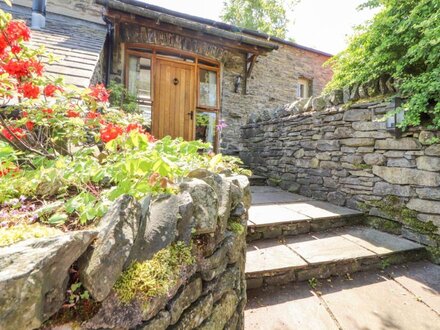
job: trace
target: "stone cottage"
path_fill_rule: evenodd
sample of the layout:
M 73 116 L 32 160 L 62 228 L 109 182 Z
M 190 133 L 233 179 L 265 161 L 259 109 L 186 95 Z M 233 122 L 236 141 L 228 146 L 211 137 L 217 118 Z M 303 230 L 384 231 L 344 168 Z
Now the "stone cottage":
M 283 105 L 298 97 L 306 98 L 320 93 L 332 74 L 330 70 L 321 66 L 332 55 L 258 32 L 185 14 L 133 0 L 87 0 L 63 1 L 47 0 L 47 11 L 52 12 L 47 19 L 50 26 L 52 16 L 69 15 L 69 20 L 58 26 L 59 31 L 69 30 L 71 25 L 100 26 L 107 31 L 105 46 L 103 40 L 97 37 L 103 33 L 96 33 L 97 40 L 77 44 L 84 48 L 88 43 L 100 46 L 91 51 L 100 54 L 93 68 L 76 67 L 75 71 L 81 70 L 90 72 L 90 81 L 102 81 L 107 83 L 113 80 L 125 84 L 129 91 L 137 96 L 140 109 L 150 122 L 153 135 L 159 138 L 167 135 L 189 139 L 201 139 L 212 143 L 215 149 L 228 154 L 237 154 L 239 150 L 240 126 L 244 124 L 252 112 Z M 30 1 L 18 0 L 17 5 L 29 6 Z M 86 29 L 76 36 L 90 35 L 90 30 Z M 87 56 L 91 49 L 82 49 L 79 53 Z M 68 46 L 75 49 L 74 42 Z M 44 28 L 36 33 L 45 33 Z M 70 74 L 65 69 L 61 74 Z M 30 9 L 26 8 L 30 17 Z

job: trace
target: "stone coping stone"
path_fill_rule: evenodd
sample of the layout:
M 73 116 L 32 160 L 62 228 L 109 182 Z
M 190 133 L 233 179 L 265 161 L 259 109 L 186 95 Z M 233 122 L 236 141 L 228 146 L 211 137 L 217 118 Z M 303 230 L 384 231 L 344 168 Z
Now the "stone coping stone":
M 281 240 L 275 239 L 262 240 L 253 242 L 247 247 L 246 276 L 249 278 L 279 273 L 288 270 L 302 269 L 319 265 L 382 257 L 401 252 L 422 250 L 424 247 L 411 241 L 367 227 L 357 226 L 324 232 L 296 236 Z

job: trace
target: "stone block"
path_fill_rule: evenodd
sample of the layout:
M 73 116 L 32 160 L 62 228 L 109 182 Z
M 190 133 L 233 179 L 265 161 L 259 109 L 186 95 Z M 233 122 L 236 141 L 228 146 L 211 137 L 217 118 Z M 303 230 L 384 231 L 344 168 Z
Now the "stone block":
M 356 121 L 352 123 L 352 128 L 359 131 L 374 131 L 385 130 L 386 128 L 386 123 L 384 122 L 370 121 Z
M 185 311 L 178 323 L 171 328 L 174 330 L 183 330 L 194 329 L 198 327 L 202 322 L 208 318 L 211 313 L 213 306 L 213 298 L 212 294 L 208 294 L 198 300 L 198 301 Z
M 408 168 L 415 167 L 415 165 L 416 165 L 414 160 L 409 160 L 405 158 L 390 158 L 389 160 L 388 158 L 387 165 L 389 167 L 404 167 Z
M 416 191 L 417 195 L 422 199 L 429 199 L 436 200 L 440 200 L 440 188 L 417 188 Z
M 82 283 L 96 301 L 101 301 L 105 299 L 122 272 L 132 258 L 144 260 L 146 254 L 138 254 L 138 251 L 134 251 L 135 244 L 143 237 L 144 233 L 139 231 L 141 224 L 141 207 L 132 196 L 125 195 L 118 199 L 99 223 L 98 228 L 99 233 L 96 240 L 90 248 L 84 254 L 79 261 L 80 274 Z M 171 219 L 167 218 L 164 221 L 173 228 L 171 231 L 172 239 L 174 239 L 175 231 L 175 222 L 176 218 Z M 177 205 L 176 207 L 174 217 L 177 213 Z M 157 218 L 158 222 L 163 219 Z M 150 247 L 154 250 L 154 245 Z M 177 198 L 174 196 L 173 200 Z
M 440 185 L 440 174 L 438 173 L 431 172 L 414 169 L 404 168 L 390 168 L 382 166 L 373 166 L 373 174 L 374 174 L 382 178 L 389 183 L 394 184 L 411 184 L 430 187 L 436 187 Z
M 377 182 L 374 187 L 373 192 L 375 194 L 382 196 L 390 195 L 394 195 L 402 197 L 410 197 L 413 195 L 411 187 L 406 185 L 394 185 L 384 182 Z
M 237 295 L 233 291 L 229 291 L 220 299 L 218 303 L 214 305 L 211 315 L 204 323 L 202 323 L 198 329 L 203 330 L 210 330 L 223 329 L 228 320 L 232 317 L 235 311 L 238 301 Z
M 385 158 L 383 154 L 375 153 L 371 153 L 363 156 L 363 159 L 366 164 L 371 165 L 383 165 L 385 162 Z
M 331 192 L 327 194 L 327 199 L 330 203 L 341 206 L 344 206 L 346 201 L 346 195 L 340 192 Z
M 372 114 L 371 110 L 365 109 L 356 109 L 352 110 L 348 110 L 344 113 L 343 120 L 346 121 L 352 122 L 367 121 L 371 120 L 372 116 Z
M 65 298 L 69 277 L 69 270 L 71 266 L 82 254 L 97 235 L 97 231 L 80 231 L 49 238 L 30 239 L 8 246 L 0 248 L 0 328 L 6 330 L 29 329 L 39 328 L 41 324 L 61 308 Z
M 415 139 L 411 138 L 403 138 L 399 139 L 395 139 L 377 140 L 375 144 L 375 149 L 392 150 L 420 150 L 422 147 L 420 143 L 420 142 Z
M 199 179 L 191 179 L 181 184 L 180 187 L 181 191 L 186 191 L 192 196 L 194 207 L 195 228 L 197 234 L 213 233 L 216 229 L 217 225 L 218 209 L 218 205 L 219 201 L 213 188 L 205 182 Z
M 143 324 L 136 329 L 138 330 L 166 330 L 170 324 L 170 313 L 164 310 L 162 310 L 151 320 L 144 324 Z
M 425 155 L 430 156 L 440 156 L 440 144 L 435 144 L 430 146 L 426 149 L 425 150 Z
M 182 290 L 173 300 L 168 303 L 168 309 L 171 315 L 170 324 L 174 324 L 178 321 L 182 314 L 185 309 L 187 308 L 195 301 L 199 298 L 202 292 L 202 282 L 200 278 L 196 278 L 196 279 L 187 284 Z
M 417 168 L 423 170 L 431 171 L 436 172 L 440 171 L 440 157 L 439 157 L 422 156 L 417 158 L 416 163 L 417 161 Z
M 419 142 L 423 145 L 430 145 L 432 140 L 432 139 L 436 138 L 436 134 L 432 131 L 421 131 L 419 134 L 419 139 L 418 137 Z
M 440 214 L 440 201 L 436 201 L 417 199 L 412 199 L 408 202 L 407 207 L 410 209 L 420 212 L 436 214 Z
M 372 146 L 375 144 L 375 139 L 373 138 L 347 138 L 349 139 L 344 139 L 340 140 L 340 143 L 343 145 L 351 147 L 355 147 Z

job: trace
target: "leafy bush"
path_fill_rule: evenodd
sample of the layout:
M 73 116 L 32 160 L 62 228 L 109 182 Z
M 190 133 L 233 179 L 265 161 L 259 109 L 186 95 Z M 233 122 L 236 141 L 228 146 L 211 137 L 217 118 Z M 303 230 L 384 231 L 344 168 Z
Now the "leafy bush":
M 109 101 L 111 106 L 119 108 L 128 113 L 133 113 L 138 112 L 138 107 L 137 100 L 136 96 L 132 94 L 127 90 L 123 84 L 117 83 L 115 81 L 111 81 L 109 85 L 110 95 Z
M 366 25 L 357 28 L 357 32 L 351 39 L 348 48 L 331 59 L 329 63 L 334 71 L 334 77 L 327 87 L 327 90 L 358 84 L 364 84 L 380 77 L 393 77 L 401 94 L 408 101 L 402 106 L 406 110 L 404 122 L 400 125 L 404 128 L 411 125 L 418 125 L 423 124 L 425 119 L 436 128 L 440 128 L 440 2 L 429 0 L 369 0 L 360 8 L 369 7 L 381 7 L 380 12 Z

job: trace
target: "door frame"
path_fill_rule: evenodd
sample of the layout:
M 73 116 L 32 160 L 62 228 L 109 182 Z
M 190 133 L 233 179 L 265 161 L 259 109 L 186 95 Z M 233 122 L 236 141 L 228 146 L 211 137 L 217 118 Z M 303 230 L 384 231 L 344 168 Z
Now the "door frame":
M 221 98 L 222 92 L 221 69 L 221 63 L 217 60 L 205 56 L 175 48 L 145 43 L 124 43 L 124 80 L 125 86 L 128 86 L 128 57 L 131 55 L 149 58 L 151 59 L 150 82 L 151 80 L 151 110 L 152 122 L 155 115 L 154 107 L 155 101 L 155 82 L 157 63 L 158 59 L 170 61 L 178 63 L 182 63 L 195 66 L 194 107 L 194 115 L 196 116 L 198 112 L 212 112 L 216 113 L 216 125 L 218 125 L 222 112 Z M 200 78 L 200 69 L 208 69 L 217 73 L 217 107 L 212 107 L 203 106 L 199 104 Z M 219 132 L 216 131 L 213 145 L 214 151 L 217 151 L 219 146 Z M 196 120 L 194 120 L 194 125 L 192 135 L 195 139 L 195 134 Z

